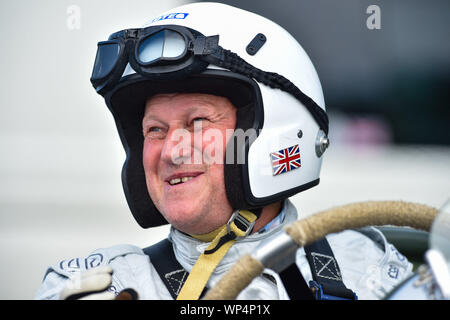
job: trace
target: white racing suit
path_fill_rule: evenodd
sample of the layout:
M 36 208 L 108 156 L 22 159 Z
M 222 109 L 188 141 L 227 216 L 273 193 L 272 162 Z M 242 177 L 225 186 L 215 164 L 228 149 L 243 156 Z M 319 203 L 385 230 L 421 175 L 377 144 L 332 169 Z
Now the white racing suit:
M 354 291 L 359 299 L 379 299 L 412 273 L 412 264 L 394 248 L 376 228 L 365 228 L 361 230 L 348 230 L 340 233 L 328 235 L 327 239 L 340 269 L 343 282 L 347 288 Z M 113 268 L 112 285 L 107 289 L 117 294 L 123 289 L 132 288 L 138 293 L 140 299 L 173 299 L 148 257 L 139 247 L 124 244 L 97 250 L 87 257 L 65 260 L 49 268 L 36 295 L 35 299 L 57 299 L 69 278 L 88 269 L 108 264 Z M 297 210 L 290 201 L 286 200 L 283 207 L 285 217 L 282 223 L 263 233 L 255 233 L 237 241 L 230 249 L 212 274 L 207 284 L 208 289 L 213 287 L 218 281 L 242 255 L 253 252 L 262 241 L 269 241 L 287 225 L 297 219 Z M 239 294 L 238 299 L 256 300 L 261 299 L 290 299 L 278 274 L 269 269 L 265 269 L 263 274 L 254 279 L 249 286 Z M 177 260 L 186 271 L 190 272 L 199 257 L 209 244 L 195 239 L 171 227 L 169 236 Z M 313 278 L 303 247 L 297 251 L 296 262 L 307 283 Z M 171 282 L 175 286 L 182 285 L 176 280 Z

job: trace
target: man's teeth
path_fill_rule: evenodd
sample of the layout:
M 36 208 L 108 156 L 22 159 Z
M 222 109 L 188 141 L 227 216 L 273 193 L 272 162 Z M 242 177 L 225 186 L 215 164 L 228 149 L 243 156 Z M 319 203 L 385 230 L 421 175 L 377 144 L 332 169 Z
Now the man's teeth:
M 171 179 L 169 182 L 170 185 L 173 185 L 186 182 L 192 179 L 194 177 L 182 177 L 184 178 L 179 178 Z

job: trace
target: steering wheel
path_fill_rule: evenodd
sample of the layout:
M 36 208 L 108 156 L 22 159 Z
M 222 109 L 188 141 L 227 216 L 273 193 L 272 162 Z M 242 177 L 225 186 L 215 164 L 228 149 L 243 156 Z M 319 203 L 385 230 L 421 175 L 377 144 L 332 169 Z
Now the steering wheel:
M 388 240 L 396 246 L 413 264 L 417 268 L 424 263 L 424 257 L 428 251 L 429 232 L 439 211 L 435 208 L 421 204 L 399 201 L 370 201 L 345 205 L 320 212 L 306 218 L 298 220 L 285 227 L 284 231 L 276 237 L 272 241 L 261 246 L 251 254 L 247 254 L 240 258 L 215 286 L 209 290 L 203 299 L 210 300 L 234 300 L 242 290 L 249 285 L 254 278 L 261 274 L 265 267 L 275 271 L 280 272 L 295 262 L 295 253 L 299 248 L 312 243 L 324 237 L 328 234 L 340 232 L 349 229 L 355 229 L 370 226 L 378 226 Z M 407 279 L 404 284 L 411 286 L 419 280 L 420 276 L 416 274 L 414 278 Z

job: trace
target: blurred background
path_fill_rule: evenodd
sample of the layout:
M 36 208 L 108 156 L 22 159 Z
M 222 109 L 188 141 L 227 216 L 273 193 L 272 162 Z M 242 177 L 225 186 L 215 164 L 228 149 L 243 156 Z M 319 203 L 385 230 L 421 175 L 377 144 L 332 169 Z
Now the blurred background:
M 95 249 L 121 243 L 147 246 L 168 235 L 168 226 L 145 230 L 140 228 L 130 215 L 122 190 L 120 174 L 124 153 L 111 115 L 89 82 L 97 41 L 105 39 L 113 31 L 139 26 L 164 11 L 188 1 L 174 0 L 159 1 L 77 0 L 41 1 L 6 0 L 0 2 L 0 28 L 5 31 L 0 54 L 0 150 L 0 299 L 33 299 L 48 266 L 68 258 L 87 255 Z M 284 27 L 299 41 L 311 58 L 321 79 L 331 123 L 330 133 L 331 145 L 325 156 L 320 185 L 293 198 L 302 217 L 333 206 L 365 200 L 404 200 L 440 207 L 450 196 L 449 72 L 450 58 L 450 2 L 446 0 L 421 1 L 417 0 L 373 1 L 359 0 L 248 0 L 244 1 L 220 1 L 263 15 Z

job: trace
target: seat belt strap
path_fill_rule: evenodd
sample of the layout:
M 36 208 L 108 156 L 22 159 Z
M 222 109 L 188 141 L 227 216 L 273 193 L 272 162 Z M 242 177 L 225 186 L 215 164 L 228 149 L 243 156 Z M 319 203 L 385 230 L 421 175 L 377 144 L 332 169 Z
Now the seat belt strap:
M 290 300 L 313 300 L 315 299 L 312 292 L 300 271 L 295 262 L 278 274 L 279 275 L 288 294 Z
M 319 300 L 336 300 L 345 299 L 356 300 L 357 298 L 356 294 L 351 290 L 347 288 L 343 282 L 340 270 L 331 248 L 326 238 L 324 238 L 304 247 L 306 255 L 312 274 L 313 281 L 309 283 L 315 297 Z
M 341 300 L 348 299 L 357 300 L 356 294 L 345 286 L 342 279 L 339 267 L 327 240 L 324 238 L 310 245 L 304 247 L 306 255 L 311 271 L 313 279 L 308 286 L 296 263 L 291 264 L 288 268 L 279 273 L 280 277 L 287 292 L 291 300 L 309 300 L 313 299 L 320 300 Z
M 172 245 L 169 239 L 167 238 L 153 245 L 143 249 L 143 252 L 150 257 L 151 262 L 163 282 L 167 288 L 173 299 L 176 299 L 189 273 L 180 265 L 175 256 Z

